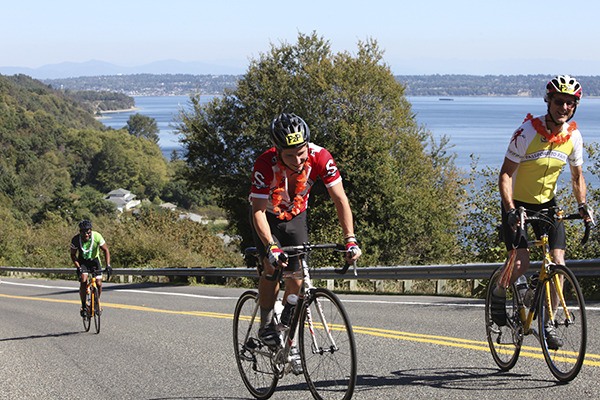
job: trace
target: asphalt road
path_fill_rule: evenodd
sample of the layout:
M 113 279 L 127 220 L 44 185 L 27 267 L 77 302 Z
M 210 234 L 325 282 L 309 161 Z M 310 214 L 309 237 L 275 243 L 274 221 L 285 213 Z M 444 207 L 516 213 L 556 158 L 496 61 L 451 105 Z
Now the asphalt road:
M 81 322 L 76 281 L 7 278 L 1 277 L 0 285 L 0 399 L 79 399 L 87 397 L 97 399 L 251 399 L 239 376 L 232 351 L 232 315 L 236 299 L 244 289 L 158 285 L 107 284 L 102 298 L 104 309 L 101 334 L 85 333 Z M 354 399 L 497 399 L 506 397 L 600 399 L 600 303 L 588 303 L 588 349 L 586 361 L 579 376 L 570 384 L 560 385 L 549 372 L 535 339 L 527 336 L 524 345 L 532 346 L 531 356 L 522 355 L 514 369 L 507 373 L 500 373 L 487 348 L 483 320 L 482 301 L 442 297 L 353 295 L 341 295 L 355 329 L 358 354 L 358 379 Z M 282 379 L 272 399 L 312 399 L 302 377 L 288 375 Z

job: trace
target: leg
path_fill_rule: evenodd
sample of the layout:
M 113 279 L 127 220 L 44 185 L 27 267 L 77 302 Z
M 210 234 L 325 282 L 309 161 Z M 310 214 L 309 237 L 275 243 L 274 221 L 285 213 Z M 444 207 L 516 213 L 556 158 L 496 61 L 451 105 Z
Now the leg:
M 529 256 L 529 249 L 525 248 L 516 249 L 516 253 L 513 266 L 509 265 L 510 259 L 506 262 L 500 274 L 500 277 L 491 286 L 492 290 L 489 297 L 490 305 L 491 318 L 496 325 L 501 326 L 506 325 L 506 317 L 507 319 L 506 306 L 507 290 L 512 288 L 512 286 L 519 276 L 523 275 L 529 268 L 530 263 Z M 501 277 L 508 272 L 506 268 L 513 268 L 508 283 L 508 287 L 505 287 L 506 283 Z
M 82 306 L 82 308 L 85 308 L 86 297 L 86 293 L 88 274 L 86 273 L 82 273 L 81 276 L 79 294 L 80 292 L 80 298 Z
M 102 292 L 102 276 L 100 275 L 98 275 L 96 279 L 96 283 L 98 290 L 98 298 L 99 300 Z
M 278 280 L 271 281 L 266 278 L 267 271 L 275 269 L 269 265 L 268 259 L 263 258 L 263 265 L 264 267 L 259 280 L 259 301 L 260 322 L 259 337 L 263 343 L 269 346 L 278 346 L 281 342 L 279 333 L 277 331 L 273 320 L 274 310 L 274 306 L 279 288 L 279 284 Z

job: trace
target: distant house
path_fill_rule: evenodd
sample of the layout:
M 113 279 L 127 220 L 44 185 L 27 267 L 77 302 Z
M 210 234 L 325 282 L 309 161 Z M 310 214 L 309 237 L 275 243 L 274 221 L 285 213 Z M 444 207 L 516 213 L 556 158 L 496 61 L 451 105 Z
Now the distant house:
M 165 203 L 160 204 L 160 207 L 164 209 L 170 210 L 171 211 L 175 211 L 177 208 L 178 207 L 174 204 L 169 202 L 165 202 Z
M 136 196 L 129 191 L 125 189 L 119 188 L 121 189 L 114 190 L 108 193 L 105 199 L 115 204 L 118 211 L 122 212 L 131 210 L 133 208 L 141 204 L 141 200 L 135 200 Z

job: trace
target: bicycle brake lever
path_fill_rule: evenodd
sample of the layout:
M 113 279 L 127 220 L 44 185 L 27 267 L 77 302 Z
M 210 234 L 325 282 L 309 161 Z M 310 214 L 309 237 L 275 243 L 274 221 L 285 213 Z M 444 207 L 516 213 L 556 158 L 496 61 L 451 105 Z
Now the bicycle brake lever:
M 585 229 L 584 235 L 582 239 L 581 240 L 581 245 L 585 245 L 587 242 L 589 238 L 591 228 L 591 224 L 593 224 L 589 221 L 584 221 Z

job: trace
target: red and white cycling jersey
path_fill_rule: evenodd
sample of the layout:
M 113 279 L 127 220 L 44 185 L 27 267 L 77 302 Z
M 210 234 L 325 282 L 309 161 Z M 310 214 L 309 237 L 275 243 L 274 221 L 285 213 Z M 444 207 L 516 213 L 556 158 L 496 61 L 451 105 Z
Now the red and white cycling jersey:
M 285 168 L 278 160 L 276 147 L 272 147 L 259 156 L 254 165 L 252 176 L 252 184 L 249 198 L 251 202 L 253 198 L 268 200 L 267 210 L 272 213 L 277 214 L 273 209 L 273 193 L 276 188 L 285 188 L 281 193 L 281 201 L 278 207 L 282 210 L 291 211 L 294 206 L 294 201 L 290 198 L 288 188 L 288 179 L 287 174 L 291 172 Z M 310 191 L 317 179 L 321 178 L 327 188 L 334 186 L 342 181 L 341 175 L 331 154 L 324 148 L 309 142 L 309 157 L 305 168 L 307 168 L 307 180 L 305 188 L 298 194 L 302 199 L 298 212 L 302 212 L 306 210 Z

